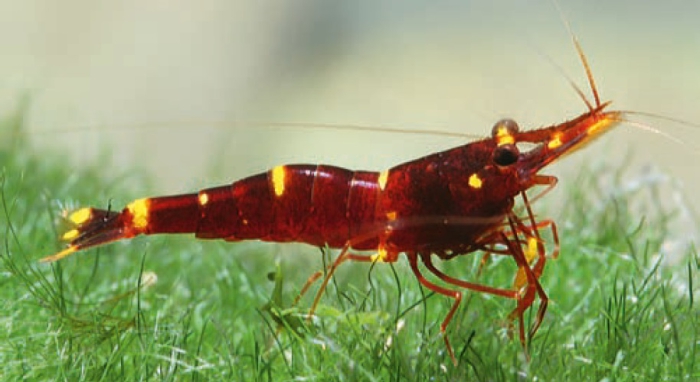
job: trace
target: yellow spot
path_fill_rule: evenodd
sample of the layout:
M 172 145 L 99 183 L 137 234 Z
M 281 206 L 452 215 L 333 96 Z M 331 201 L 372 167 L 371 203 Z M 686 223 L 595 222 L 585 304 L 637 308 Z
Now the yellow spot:
M 78 237 L 79 233 L 79 230 L 75 229 L 73 229 L 65 233 L 61 236 L 61 240 L 66 241 L 71 241 L 77 237 Z
M 271 172 L 272 176 L 272 183 L 275 195 L 279 197 L 283 195 L 285 191 L 285 180 L 287 169 L 283 166 L 278 166 L 273 168 Z
M 513 284 L 514 290 L 519 291 L 527 284 L 527 278 L 524 267 L 520 267 L 517 273 Z
M 128 211 L 132 214 L 132 226 L 137 229 L 143 229 L 148 226 L 149 216 L 150 200 L 147 198 L 143 198 L 134 201 L 127 206 Z
M 200 205 L 203 206 L 207 204 L 209 200 L 209 195 L 203 192 L 199 194 L 198 199 Z
M 243 225 L 248 225 L 249 223 L 250 222 L 246 219 L 243 219 L 242 221 Z
M 538 248 L 538 240 L 534 237 L 532 237 L 528 239 L 528 243 L 527 249 L 525 253 L 525 256 L 528 263 L 532 263 L 532 262 L 538 254 L 539 253 Z
M 371 260 L 374 262 L 384 262 L 388 255 L 388 253 L 386 249 L 381 245 L 380 245 L 378 249 L 377 253 L 371 256 Z
M 562 145 L 563 143 L 561 139 L 561 133 L 556 133 L 547 145 L 548 149 L 555 149 Z
M 534 237 L 529 237 L 527 243 L 527 247 L 524 254 L 527 262 L 531 264 L 537 256 L 539 252 L 538 247 L 538 240 Z M 520 291 L 527 283 L 527 275 L 524 267 L 520 267 L 517 273 L 514 281 L 513 286 L 515 290 Z
M 483 183 L 482 179 L 477 175 L 479 174 L 474 173 L 469 177 L 468 182 L 469 186 L 473 188 L 478 189 L 482 187 Z
M 384 190 L 386 186 L 388 180 L 389 172 L 390 171 L 386 170 L 380 173 L 378 179 L 378 183 L 380 190 Z
M 597 131 L 610 125 L 613 121 L 609 119 L 603 119 L 599 121 L 598 121 L 590 126 L 587 130 L 587 134 L 589 135 L 593 135 L 599 132 Z
M 397 212 L 395 211 L 391 211 L 386 214 L 387 219 L 391 221 L 392 221 L 396 220 L 397 216 Z
M 92 209 L 90 208 L 82 208 L 78 210 L 69 215 L 69 220 L 76 225 L 80 225 L 84 223 L 90 219 L 92 214 Z
M 516 141 L 514 137 L 506 126 L 502 125 L 503 126 L 499 126 L 496 133 L 497 145 L 500 146 L 507 144 L 512 144 Z

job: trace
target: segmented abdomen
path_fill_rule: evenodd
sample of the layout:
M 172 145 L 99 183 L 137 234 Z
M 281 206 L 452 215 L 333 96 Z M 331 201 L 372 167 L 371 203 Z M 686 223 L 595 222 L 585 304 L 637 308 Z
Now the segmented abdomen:
M 267 172 L 249 177 L 225 186 L 201 190 L 198 195 L 198 225 L 195 230 L 196 236 L 202 238 L 222 238 L 228 240 L 257 239 L 278 242 L 303 242 L 319 246 L 339 247 L 374 224 L 377 216 L 377 200 L 380 194 L 378 183 L 379 173 L 355 171 L 324 165 L 289 165 L 277 167 Z

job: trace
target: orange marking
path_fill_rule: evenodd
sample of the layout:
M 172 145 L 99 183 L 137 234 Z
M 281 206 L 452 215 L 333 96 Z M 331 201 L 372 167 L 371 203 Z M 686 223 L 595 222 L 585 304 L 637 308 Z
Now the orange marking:
M 562 145 L 563 143 L 561 139 L 561 133 L 556 133 L 553 138 L 553 139 L 548 142 L 547 147 L 550 149 L 555 149 Z
M 199 194 L 198 199 L 200 205 L 203 206 L 207 204 L 209 200 L 209 195 L 203 192 Z
M 61 236 L 61 240 L 66 241 L 71 241 L 78 237 L 80 232 L 77 229 L 73 229 L 65 233 Z
M 387 170 L 380 172 L 378 179 L 378 183 L 380 190 L 384 190 L 388 181 L 389 171 Z
M 515 143 L 515 139 L 514 137 L 506 126 L 499 126 L 496 133 L 497 145 L 500 146 L 507 144 L 511 144 Z
M 131 213 L 132 219 L 132 226 L 137 229 L 145 229 L 148 225 L 149 221 L 149 217 L 150 201 L 147 197 L 143 199 L 138 199 L 127 205 L 127 210 Z
M 92 209 L 90 208 L 82 208 L 70 214 L 69 219 L 70 221 L 76 225 L 80 225 L 84 223 L 90 219 L 92 215 Z
M 607 118 L 596 122 L 587 128 L 587 133 L 589 136 L 597 134 L 599 130 L 603 129 L 616 121 L 612 119 L 608 118 Z
M 469 178 L 468 182 L 469 186 L 476 189 L 480 189 L 481 188 L 483 184 L 483 180 L 480 178 L 478 174 L 474 173 Z
M 374 262 L 384 262 L 388 256 L 388 253 L 386 249 L 383 245 L 380 245 L 377 251 L 377 253 L 371 256 L 371 260 Z
M 41 263 L 48 263 L 57 261 L 70 255 L 80 249 L 76 246 L 71 246 L 67 248 L 54 255 L 48 256 L 43 258 L 38 261 Z
M 279 197 L 283 195 L 285 191 L 285 181 L 287 169 L 283 166 L 277 166 L 271 170 L 272 178 L 271 179 L 274 192 L 277 197 Z

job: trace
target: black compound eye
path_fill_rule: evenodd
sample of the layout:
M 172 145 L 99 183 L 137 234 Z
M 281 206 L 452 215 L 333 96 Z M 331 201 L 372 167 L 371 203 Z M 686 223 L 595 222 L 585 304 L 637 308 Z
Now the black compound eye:
M 519 132 L 519 126 L 514 120 L 510 119 L 503 119 L 494 124 L 492 131 L 492 137 L 495 139 L 501 139 L 505 137 L 511 136 Z
M 505 144 L 500 146 L 496 147 L 493 153 L 493 162 L 497 165 L 502 167 L 511 165 L 518 161 L 519 154 L 519 150 L 515 144 Z

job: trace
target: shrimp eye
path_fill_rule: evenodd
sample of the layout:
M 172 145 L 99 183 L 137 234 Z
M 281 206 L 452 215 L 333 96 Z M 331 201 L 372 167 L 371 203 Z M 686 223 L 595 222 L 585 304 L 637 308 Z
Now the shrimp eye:
M 493 162 L 497 165 L 502 167 L 511 165 L 517 161 L 519 156 L 519 150 L 515 144 L 505 144 L 500 146 L 496 147 L 493 153 Z
M 492 137 L 500 141 L 506 138 L 512 137 L 515 134 L 519 132 L 519 126 L 514 120 L 510 119 L 503 119 L 494 124 L 492 131 Z

